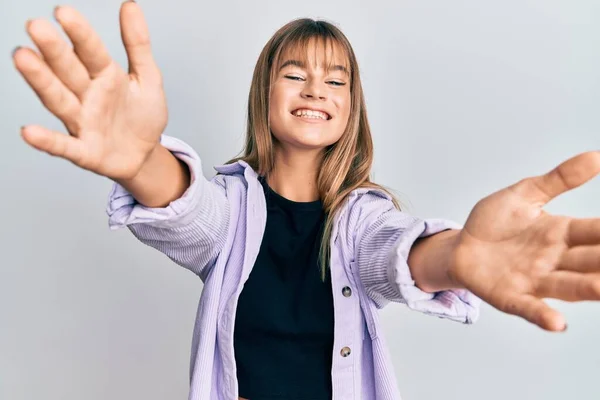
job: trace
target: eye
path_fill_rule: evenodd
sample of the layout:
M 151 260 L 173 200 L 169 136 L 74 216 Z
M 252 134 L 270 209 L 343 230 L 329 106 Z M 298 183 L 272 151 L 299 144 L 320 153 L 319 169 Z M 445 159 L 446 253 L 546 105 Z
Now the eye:
M 287 75 L 284 77 L 291 80 L 301 81 L 304 80 L 302 77 Z
M 344 82 L 334 81 L 330 81 L 327 83 L 333 84 L 335 86 L 343 86 L 347 84 Z

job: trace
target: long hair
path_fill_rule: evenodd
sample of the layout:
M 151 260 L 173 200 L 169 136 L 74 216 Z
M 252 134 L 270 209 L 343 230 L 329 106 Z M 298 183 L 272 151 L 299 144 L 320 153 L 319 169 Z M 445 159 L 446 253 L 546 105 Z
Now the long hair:
M 373 145 L 359 72 L 358 64 L 353 50 L 346 36 L 334 25 L 326 21 L 303 18 L 291 21 L 276 31 L 264 47 L 255 66 L 248 101 L 247 130 L 244 149 L 239 157 L 232 159 L 229 163 L 243 160 L 261 176 L 268 176 L 274 167 L 274 152 L 273 139 L 269 122 L 269 107 L 271 86 L 283 60 L 282 56 L 289 51 L 297 51 L 306 58 L 311 40 L 321 41 L 332 51 L 338 48 L 344 51 L 349 68 L 351 104 L 349 118 L 345 131 L 337 142 L 329 146 L 325 150 L 318 176 L 317 186 L 326 216 L 319 252 L 322 279 L 325 280 L 330 254 L 330 238 L 336 214 L 349 194 L 357 188 L 373 188 L 382 190 L 390 195 L 395 207 L 400 209 L 400 205 L 394 195 L 384 187 L 369 181 L 373 158 Z M 327 56 L 329 63 L 333 62 L 331 51 Z

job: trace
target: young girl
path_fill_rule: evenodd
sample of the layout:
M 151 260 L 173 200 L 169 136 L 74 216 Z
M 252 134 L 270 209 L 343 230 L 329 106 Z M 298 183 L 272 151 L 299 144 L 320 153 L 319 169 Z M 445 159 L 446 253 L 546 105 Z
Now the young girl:
M 126 1 L 121 8 L 122 37 L 130 64 L 127 74 L 109 56 L 98 35 L 74 8 L 58 7 L 54 15 L 74 45 L 73 52 L 47 20 L 28 21 L 27 30 L 42 55 L 23 47 L 14 52 L 14 64 L 48 109 L 64 122 L 69 136 L 31 125 L 22 128 L 22 136 L 29 145 L 116 181 L 108 204 L 111 228 L 128 227 L 139 240 L 155 248 L 200 277 L 204 283 L 193 336 L 189 398 L 196 400 L 223 399 L 400 399 L 395 378 L 376 310 L 391 301 L 404 303 L 414 310 L 465 323 L 476 321 L 481 299 L 504 312 L 518 315 L 548 331 L 562 331 L 567 327 L 562 316 L 541 300 L 548 297 L 571 301 L 599 299 L 600 220 L 550 216 L 541 207 L 553 198 L 588 181 L 600 172 L 600 152 L 587 152 L 567 160 L 545 175 L 526 178 L 477 202 L 464 227 L 442 219 L 421 219 L 402 212 L 393 197 L 383 188 L 369 180 L 373 150 L 356 57 L 346 37 L 331 23 L 306 19 L 294 20 L 277 31 L 264 47 L 256 64 L 248 101 L 247 139 L 243 155 L 217 168 L 218 174 L 210 180 L 203 178 L 199 156 L 184 142 L 163 134 L 168 119 L 160 72 L 152 58 L 147 27 L 138 4 Z

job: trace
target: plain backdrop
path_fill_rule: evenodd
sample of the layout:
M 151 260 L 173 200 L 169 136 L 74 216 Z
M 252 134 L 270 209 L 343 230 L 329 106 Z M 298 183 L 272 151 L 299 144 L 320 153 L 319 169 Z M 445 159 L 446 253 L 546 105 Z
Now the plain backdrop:
M 163 70 L 171 117 L 166 132 L 191 144 L 202 156 L 206 177 L 214 176 L 212 167 L 228 160 L 240 151 L 244 138 L 246 104 L 252 71 L 259 52 L 275 30 L 292 19 L 307 16 L 327 19 L 341 27 L 352 43 L 359 59 L 375 145 L 374 180 L 395 189 L 408 212 L 424 217 L 444 217 L 463 223 L 477 200 L 524 177 L 545 173 L 562 161 L 583 151 L 600 149 L 600 4 L 597 0 L 563 1 L 373 1 L 242 1 L 140 0 L 149 24 L 155 57 Z M 51 18 L 55 3 L 49 0 L 1 1 L 0 14 L 0 194 L 1 227 L 0 238 L 0 400 L 186 399 L 193 320 L 202 286 L 199 279 L 158 252 L 139 243 L 127 230 L 109 231 L 105 210 L 110 181 L 28 147 L 19 136 L 19 126 L 34 123 L 65 131 L 61 123 L 45 109 L 14 68 L 10 55 L 16 45 L 32 45 L 23 26 L 29 17 Z M 566 334 L 553 334 L 484 305 L 479 323 L 469 326 L 419 314 L 394 303 L 382 311 L 383 322 L 404 400 L 600 399 L 598 380 L 600 369 L 600 304 L 549 301 L 566 315 L 570 327 Z M 119 63 L 127 67 L 118 24 L 119 0 L 71 0 L 72 4 L 87 16 Z M 600 217 L 600 179 L 557 198 L 545 208 L 552 213 L 581 217 Z

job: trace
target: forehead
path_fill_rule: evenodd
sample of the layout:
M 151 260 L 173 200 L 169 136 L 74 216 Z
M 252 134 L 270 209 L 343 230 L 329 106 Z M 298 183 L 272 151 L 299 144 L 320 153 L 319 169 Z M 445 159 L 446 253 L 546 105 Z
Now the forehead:
M 317 68 L 345 70 L 350 73 L 351 67 L 348 55 L 346 50 L 339 42 L 332 38 L 312 37 L 301 40 L 297 40 L 288 44 L 281 50 L 280 55 L 274 65 L 276 71 L 287 65 L 311 66 Z

